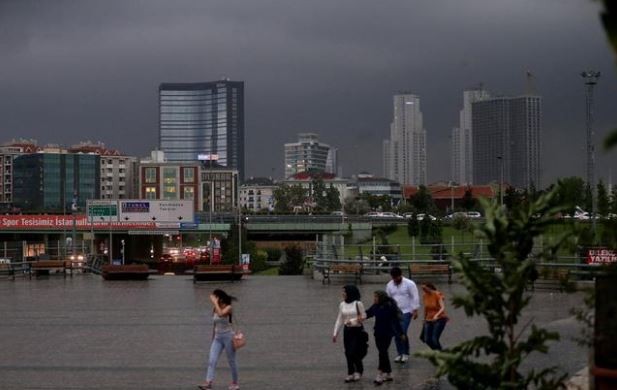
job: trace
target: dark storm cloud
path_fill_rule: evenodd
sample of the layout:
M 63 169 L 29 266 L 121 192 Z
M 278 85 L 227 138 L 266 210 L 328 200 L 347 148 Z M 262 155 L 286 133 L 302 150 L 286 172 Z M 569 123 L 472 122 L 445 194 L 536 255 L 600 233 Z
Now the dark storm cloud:
M 579 72 L 589 67 L 604 72 L 597 93 L 597 140 L 617 121 L 613 107 L 616 100 L 617 71 L 597 18 L 597 4 L 583 0 L 540 0 L 500 1 L 491 0 L 373 1 L 344 0 L 282 1 L 19 1 L 0 1 L 0 140 L 29 136 L 47 142 L 70 144 L 86 139 L 101 140 L 130 154 L 144 155 L 158 144 L 157 86 L 164 81 L 184 82 L 213 80 L 223 76 L 246 81 L 247 166 L 249 175 L 282 175 L 282 143 L 295 140 L 297 132 L 316 131 L 324 141 L 339 147 L 346 175 L 362 169 L 381 173 L 381 139 L 387 137 L 392 114 L 392 93 L 403 90 L 419 94 L 428 136 L 429 180 L 448 179 L 450 129 L 457 124 L 463 88 L 482 82 L 494 93 L 513 94 L 524 93 L 526 69 L 536 74 L 536 89 L 544 98 L 544 130 L 545 178 L 584 173 L 584 97 Z M 598 156 L 600 175 L 606 176 L 616 156 Z

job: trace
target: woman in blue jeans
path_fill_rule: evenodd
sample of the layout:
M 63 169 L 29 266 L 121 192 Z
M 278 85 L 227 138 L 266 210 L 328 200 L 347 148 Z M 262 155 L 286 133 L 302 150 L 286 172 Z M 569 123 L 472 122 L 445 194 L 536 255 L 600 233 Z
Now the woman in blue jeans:
M 424 309 L 425 309 L 425 316 L 423 328 L 423 340 L 432 350 L 442 350 L 440 338 L 448 319 L 445 309 L 444 297 L 442 293 L 436 289 L 435 285 L 431 283 L 424 283 L 422 285 Z
M 213 381 L 215 377 L 215 371 L 218 360 L 223 350 L 225 350 L 232 375 L 232 382 L 228 388 L 230 390 L 239 390 L 237 368 L 234 348 L 232 342 L 234 332 L 231 325 L 232 319 L 232 307 L 231 302 L 236 299 L 220 289 L 217 289 L 209 296 L 213 306 L 213 336 L 210 351 L 206 382 L 198 387 L 203 390 L 212 389 Z

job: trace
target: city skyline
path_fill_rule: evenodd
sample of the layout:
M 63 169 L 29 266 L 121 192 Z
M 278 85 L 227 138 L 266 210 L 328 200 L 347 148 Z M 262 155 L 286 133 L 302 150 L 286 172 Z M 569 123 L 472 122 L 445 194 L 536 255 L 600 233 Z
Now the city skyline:
M 458 117 L 461 91 L 482 81 L 490 92 L 517 96 L 525 91 L 525 77 L 528 70 L 536 76 L 536 92 L 543 97 L 544 185 L 561 176 L 584 176 L 585 138 L 584 86 L 578 73 L 593 68 L 603 75 L 596 89 L 595 108 L 596 177 L 607 180 L 611 167 L 617 166 L 617 155 L 602 153 L 601 141 L 617 121 L 612 107 L 617 99 L 617 72 L 598 18 L 598 3 L 568 0 L 557 3 L 530 1 L 502 4 L 484 0 L 468 0 L 466 8 L 451 0 L 439 3 L 394 1 L 386 7 L 370 2 L 315 2 L 297 5 L 235 1 L 220 4 L 190 1 L 171 3 L 153 1 L 141 6 L 112 1 L 101 4 L 57 1 L 51 7 L 44 3 L 27 1 L 0 3 L 0 21 L 6 30 L 0 42 L 4 70 L 0 75 L 0 128 L 2 139 L 35 138 L 42 143 L 70 144 L 83 139 L 98 139 L 130 155 L 144 156 L 158 144 L 157 86 L 163 81 L 194 82 L 228 77 L 246 82 L 246 176 L 283 176 L 281 145 L 300 129 L 312 129 L 324 143 L 336 145 L 347 176 L 364 170 L 378 174 L 382 169 L 380 143 L 388 135 L 392 112 L 391 99 L 399 90 L 410 90 L 421 96 L 427 138 L 429 183 L 450 178 L 450 132 Z

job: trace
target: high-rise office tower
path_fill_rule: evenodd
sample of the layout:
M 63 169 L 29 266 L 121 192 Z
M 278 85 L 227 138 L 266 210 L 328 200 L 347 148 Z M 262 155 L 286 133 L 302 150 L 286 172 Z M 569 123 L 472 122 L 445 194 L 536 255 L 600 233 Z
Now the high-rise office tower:
M 326 144 L 319 142 L 318 135 L 313 133 L 300 133 L 298 136 L 298 142 L 292 143 L 287 143 L 284 145 L 285 157 L 285 165 L 284 169 L 286 178 L 295 175 L 296 173 L 312 171 L 315 172 L 327 172 L 336 174 L 336 152 L 332 152 L 333 148 Z
M 542 100 L 540 96 L 525 95 L 517 97 L 498 97 L 480 101 L 473 103 L 472 117 L 473 127 L 473 164 L 474 184 L 486 184 L 492 182 L 503 182 L 518 188 L 530 189 L 533 185 L 538 189 L 541 185 L 541 163 L 540 156 L 541 136 Z
M 451 180 L 465 186 L 473 183 L 473 145 L 472 140 L 473 136 L 472 119 L 472 111 L 473 103 L 490 98 L 489 92 L 481 88 L 465 90 L 463 94 L 463 106 L 459 113 L 459 126 L 452 129 L 451 142 Z
M 206 158 L 217 158 L 218 165 L 239 170 L 240 181 L 244 179 L 244 82 L 224 80 L 200 83 L 162 83 L 159 88 L 160 121 L 159 148 L 164 151 L 168 161 L 196 161 L 199 155 L 206 155 Z
M 426 185 L 427 181 L 426 132 L 423 126 L 422 112 L 420 110 L 420 99 L 417 95 L 409 94 L 394 95 L 394 116 L 390 128 L 390 139 L 383 142 L 384 154 L 384 170 L 387 178 L 394 180 L 404 185 Z

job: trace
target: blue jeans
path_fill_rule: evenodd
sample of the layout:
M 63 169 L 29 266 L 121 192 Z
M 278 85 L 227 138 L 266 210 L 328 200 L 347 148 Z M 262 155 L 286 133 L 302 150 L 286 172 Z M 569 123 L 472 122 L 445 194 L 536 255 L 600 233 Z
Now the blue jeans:
M 409 355 L 410 347 L 409 343 L 409 339 L 407 336 L 408 328 L 409 328 L 412 316 L 412 313 L 404 313 L 401 321 L 401 325 L 403 332 L 403 334 L 406 336 L 404 341 L 399 337 L 395 337 L 395 343 L 398 355 Z
M 435 321 L 426 321 L 424 324 L 424 339 L 426 343 L 431 349 L 436 350 L 443 350 L 439 340 L 447 322 L 447 318 L 442 318 Z
M 232 374 L 232 381 L 237 384 L 238 380 L 238 376 L 235 355 L 236 355 L 232 343 L 233 332 L 226 332 L 222 333 L 216 333 L 211 345 L 206 379 L 209 383 L 213 381 L 215 376 L 215 369 L 223 349 L 225 350 L 227 358 Z

